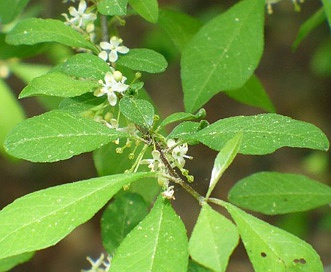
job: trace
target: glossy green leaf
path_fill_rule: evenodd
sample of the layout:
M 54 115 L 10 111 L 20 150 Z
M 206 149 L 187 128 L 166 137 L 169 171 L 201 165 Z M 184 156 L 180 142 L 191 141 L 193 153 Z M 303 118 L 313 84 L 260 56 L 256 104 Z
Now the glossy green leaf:
M 31 259 L 34 254 L 34 252 L 26 252 L 28 253 L 24 253 L 10 257 L 2 259 L 0 259 L 0 272 L 4 272 L 8 271 L 18 265 L 22 263 L 26 262 Z
M 140 126 L 147 128 L 151 128 L 153 124 L 154 120 L 154 108 L 151 103 L 150 104 L 147 100 L 141 99 L 137 99 L 129 97 L 125 97 L 120 100 L 120 101 L 119 105 L 121 113 L 127 118 L 134 123 Z
M 0 211 L 0 258 L 3 258 L 23 253 L 41 249 L 54 245 L 70 233 L 74 229 L 88 220 L 109 201 L 109 199 L 125 185 L 142 178 L 152 176 L 151 173 L 135 173 L 101 177 L 57 186 L 31 193 L 16 200 Z
M 235 100 L 240 102 L 241 103 L 260 108 L 268 112 L 275 112 L 275 110 L 274 106 L 272 102 L 265 91 L 265 90 L 262 84 L 257 77 L 253 75 L 245 84 L 244 86 L 236 90 L 226 91 L 225 90 L 225 94 Z
M 22 45 L 18 46 L 14 46 L 7 43 L 5 41 L 6 34 L 2 33 L 0 33 L 0 49 L 1 47 L 0 54 L 0 59 L 5 60 L 3 59 L 18 58 L 25 58 L 33 56 L 38 54 L 42 52 L 45 47 L 43 44 L 40 44 L 32 46 Z M 1 1 L 5 1 L 7 0 L 3 0 Z
M 181 123 L 172 130 L 167 137 L 169 139 L 180 139 L 185 141 L 192 138 L 192 135 L 195 135 L 199 129 L 200 125 L 198 122 L 187 121 Z
M 222 119 L 214 123 L 190 137 L 199 141 L 213 149 L 220 150 L 228 140 L 232 138 L 236 133 L 243 132 L 243 138 L 239 153 L 246 154 L 260 155 L 272 153 L 279 148 L 284 147 L 308 148 L 326 151 L 329 147 L 329 143 L 324 133 L 318 128 L 312 124 L 301 121 L 295 120 L 285 116 L 269 113 L 271 114 L 262 114 L 250 116 L 239 116 Z
M 80 34 L 69 26 L 65 25 L 62 21 L 51 19 L 29 18 L 19 22 L 7 35 L 6 40 L 9 44 L 18 45 L 31 45 L 39 43 L 50 42 L 55 42 L 63 44 L 68 46 L 89 49 L 98 54 L 98 50 L 95 45 L 88 41 Z
M 168 10 L 160 10 L 159 15 L 158 25 L 162 28 L 172 41 L 177 49 L 181 52 L 183 51 L 185 47 L 191 39 L 198 31 L 202 25 L 202 24 L 199 20 L 184 13 L 178 11 Z
M 159 14 L 158 5 L 158 1 L 156 0 L 129 0 L 129 3 L 134 10 L 142 17 L 146 20 L 152 23 L 156 23 L 158 20 L 158 12 Z
M 20 122 L 24 120 L 25 116 L 24 112 L 22 108 L 19 104 L 17 100 L 14 96 L 12 92 L 5 82 L 0 77 L 0 128 L 1 126 L 0 133 L 0 152 L 5 153 L 3 146 L 4 141 L 6 136 L 13 127 Z
M 230 165 L 233 161 L 239 151 L 242 139 L 242 133 L 238 133 L 238 134 L 233 137 L 235 138 L 230 139 L 224 146 L 218 154 L 214 162 L 214 165 L 212 170 L 211 177 L 208 190 L 206 196 L 208 199 L 210 195 L 213 190 L 221 177 L 225 171 Z
M 229 192 L 229 200 L 233 203 L 241 207 L 266 214 L 280 214 L 304 211 L 308 210 L 331 203 L 331 187 L 328 186 L 301 175 L 291 174 L 285 174 L 274 172 L 260 172 L 240 180 Z
M 126 15 L 127 11 L 127 6 L 128 0 L 101 0 L 97 2 L 97 8 L 100 13 L 104 15 L 106 15 L 115 16 L 113 15 L 119 16 Z
M 121 56 L 117 62 L 117 64 L 127 67 L 133 70 L 146 72 L 153 73 L 159 73 L 164 72 L 167 67 L 167 62 L 165 58 L 159 53 L 153 50 L 141 48 L 142 49 L 130 49 L 129 53 L 125 54 L 126 55 Z
M 301 25 L 299 31 L 295 40 L 292 46 L 292 50 L 296 50 L 298 46 L 299 46 L 303 39 L 307 37 L 311 31 L 312 31 L 318 26 L 324 22 L 326 18 L 324 10 L 322 8 L 317 11 L 306 21 Z
M 27 4 L 28 4 L 29 0 L 18 0 L 12 1 L 4 0 L 0 0 L 0 23 L 2 24 L 6 24 L 12 22 L 23 10 Z
M 128 234 L 119 247 L 112 261 L 110 272 L 121 272 L 125 271 L 136 272 L 148 271 L 153 272 L 174 272 L 186 272 L 188 263 L 188 245 L 185 227 L 182 221 L 174 211 L 168 200 L 159 197 L 151 211 L 141 223 L 140 223 Z
M 170 115 L 165 118 L 160 125 L 162 127 L 175 122 L 186 121 L 200 119 L 205 117 L 206 116 L 206 112 L 205 109 L 201 109 L 194 115 L 190 113 L 182 112 L 177 112 Z
M 322 0 L 323 5 L 324 7 L 324 11 L 326 15 L 330 28 L 331 26 L 331 1 L 329 0 Z
M 110 69 L 106 62 L 100 58 L 94 55 L 87 53 L 82 53 L 71 56 L 65 62 L 60 64 L 55 67 L 52 71 L 56 71 L 61 72 L 70 76 L 81 78 L 90 78 L 99 80 L 104 78 L 105 74 L 110 71 Z
M 202 106 L 216 94 L 223 91 L 236 89 L 242 87 L 247 80 L 252 76 L 260 60 L 263 50 L 263 33 L 265 0 L 244 0 L 233 6 L 229 10 L 213 19 L 200 29 L 198 33 L 193 37 L 183 52 L 181 62 L 181 76 L 184 94 L 184 99 L 185 109 L 189 112 L 193 112 Z
M 196 224 L 194 227 L 189 243 L 189 253 L 193 260 L 212 270 L 221 272 L 226 270 L 230 256 L 237 245 L 239 241 L 239 235 L 236 226 L 222 215 L 215 211 L 209 206 L 206 204 L 203 205 Z
M 129 136 L 126 134 L 109 128 L 102 124 L 95 121 L 77 116 L 64 111 L 52 111 L 41 115 L 30 118 L 20 123 L 10 132 L 5 141 L 4 147 L 8 153 L 16 157 L 35 162 L 52 162 L 70 158 L 75 155 L 94 150 L 118 138 Z
M 289 271 L 316 272 L 323 272 L 324 270 L 319 256 L 311 246 L 290 233 L 270 225 L 229 204 L 225 206 L 237 225 L 240 235 L 255 271 L 260 272 L 268 271 L 279 272 Z
M 31 81 L 28 86 L 23 89 L 18 98 L 23 98 L 33 96 L 41 95 L 45 95 L 63 97 L 72 97 L 81 95 L 85 93 L 93 91 L 98 85 L 97 81 L 81 80 L 77 80 L 65 74 L 58 72 L 52 72 L 54 73 L 49 73 L 36 78 Z
M 126 192 L 117 196 L 116 196 L 114 201 L 108 205 L 107 209 L 105 210 L 101 219 L 101 233 L 103 244 L 106 250 L 109 254 L 113 255 L 118 247 L 122 241 L 126 236 L 148 213 L 148 206 L 144 199 L 140 195 Z

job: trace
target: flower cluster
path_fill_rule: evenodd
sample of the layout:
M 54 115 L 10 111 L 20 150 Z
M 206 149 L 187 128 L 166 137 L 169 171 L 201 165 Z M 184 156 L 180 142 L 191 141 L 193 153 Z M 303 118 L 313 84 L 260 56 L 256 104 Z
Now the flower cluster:
M 105 95 L 107 95 L 108 101 L 111 106 L 115 106 L 117 103 L 117 97 L 116 93 L 123 94 L 129 87 L 129 85 L 125 84 L 125 82 L 127 78 L 123 76 L 121 72 L 120 71 L 116 71 L 114 68 L 110 67 L 111 71 L 106 73 L 104 79 L 104 81 L 100 80 L 99 81 L 100 86 L 101 84 L 101 88 L 97 89 L 94 93 L 95 96 L 99 97 Z
M 102 255 L 95 261 L 94 261 L 89 257 L 87 257 L 87 259 L 90 263 L 92 267 L 90 269 L 86 270 L 82 270 L 82 272 L 107 272 L 110 270 L 111 262 L 111 256 L 108 255 L 105 261 L 105 257 L 104 254 L 100 254 Z
M 93 12 L 88 12 L 87 4 L 85 0 L 80 0 L 78 7 L 78 9 L 72 6 L 68 9 L 71 17 L 64 13 L 62 14 L 65 18 L 66 20 L 65 24 L 69 25 L 70 26 L 74 29 L 82 33 L 86 33 L 89 37 L 91 41 L 93 41 L 95 36 L 94 32 L 95 26 L 94 27 L 94 22 L 97 18 L 96 14 L 92 13 Z
M 166 144 L 168 144 L 164 151 L 164 154 L 161 154 L 159 150 L 152 150 L 152 159 L 145 159 L 140 162 L 142 164 L 148 164 L 148 168 L 153 172 L 158 172 L 158 183 L 162 186 L 164 190 L 162 194 L 164 198 L 174 199 L 174 186 L 169 186 L 169 180 L 167 177 L 171 176 L 167 167 L 175 168 L 176 167 L 182 171 L 183 174 L 186 170 L 184 168 L 185 163 L 185 159 L 192 159 L 192 157 L 187 155 L 188 147 L 186 143 L 180 144 L 173 139 L 169 139 Z M 170 164 L 166 166 L 163 160 L 167 160 Z

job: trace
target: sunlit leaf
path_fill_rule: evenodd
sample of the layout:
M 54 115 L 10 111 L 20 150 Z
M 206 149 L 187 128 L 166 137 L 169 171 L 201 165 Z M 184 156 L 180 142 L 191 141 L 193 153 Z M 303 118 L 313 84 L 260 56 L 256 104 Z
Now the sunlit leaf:
M 125 133 L 119 132 L 94 121 L 74 115 L 64 111 L 52 111 L 41 115 L 30 118 L 20 123 L 10 132 L 5 141 L 4 147 L 8 153 L 16 157 L 36 162 L 52 162 L 67 159 L 73 156 L 86 152 L 92 151 L 118 138 L 129 136 Z
M 31 81 L 28 86 L 26 86 L 20 94 L 18 98 L 23 98 L 31 96 L 44 95 L 63 97 L 72 97 L 81 95 L 85 93 L 93 91 L 98 85 L 97 81 L 82 80 L 78 80 L 59 72 L 52 72 L 54 73 L 49 73 L 36 78 Z
M 331 26 L 331 2 L 328 0 L 322 0 L 323 5 L 324 7 L 324 11 L 326 15 L 330 28 Z
M 101 177 L 57 186 L 35 192 L 24 196 L 16 200 L 0 211 L 0 258 L 3 258 L 23 253 L 41 249 L 54 245 L 66 236 L 74 229 L 88 220 L 101 208 L 108 202 L 110 198 L 124 186 L 136 180 L 153 175 L 150 173 L 135 173 Z
M 184 99 L 185 109 L 189 112 L 193 112 L 202 106 L 216 94 L 223 91 L 236 89 L 242 87 L 247 80 L 252 76 L 258 64 L 263 51 L 263 33 L 265 0 L 244 0 L 236 4 L 224 13 L 211 20 L 199 30 L 199 31 L 191 40 L 183 52 L 181 62 L 181 76 L 184 94 Z
M 260 172 L 245 178 L 236 183 L 229 193 L 229 200 L 233 203 L 241 207 L 267 214 L 279 214 L 303 211 L 309 210 L 321 206 L 331 203 L 331 187 L 317 182 L 305 176 L 293 174 L 285 174 L 274 172 Z
M 81 78 L 103 79 L 105 74 L 110 71 L 110 69 L 106 62 L 100 58 L 94 55 L 87 53 L 82 53 L 71 56 L 65 62 L 58 65 L 54 67 L 52 71 L 56 71 L 64 73 L 70 76 Z
M 144 220 L 140 223 L 128 234 L 119 247 L 112 261 L 110 272 L 121 272 L 125 271 L 136 272 L 148 271 L 153 272 L 175 272 L 186 272 L 188 263 L 188 245 L 185 227 L 182 221 L 176 214 L 168 201 L 159 197 L 150 213 L 146 216 Z
M 117 62 L 117 64 L 127 67 L 133 70 L 140 71 L 152 73 L 160 73 L 164 71 L 167 67 L 167 62 L 165 58 L 159 53 L 153 50 L 141 48 L 142 49 L 130 49 L 129 53 L 125 54 L 126 55 L 121 56 Z
M 260 272 L 266 271 L 281 272 L 285 271 L 320 272 L 324 271 L 320 258 L 313 248 L 307 243 L 293 235 L 285 231 L 268 224 L 251 215 L 248 214 L 232 205 L 229 204 L 225 206 L 237 225 L 240 235 L 255 271 Z
M 69 26 L 65 25 L 62 21 L 51 19 L 29 18 L 21 21 L 7 34 L 6 40 L 9 44 L 18 45 L 31 45 L 39 43 L 50 42 L 57 42 L 68 46 L 89 49 L 96 53 L 99 52 L 95 45 L 88 41 L 80 34 Z
M 202 208 L 195 226 L 194 227 L 189 243 L 189 251 L 190 255 L 195 261 L 212 270 L 221 272 L 226 270 L 230 256 L 237 245 L 239 241 L 239 235 L 236 226 L 222 215 L 213 210 L 213 209 L 205 203 Z
M 228 140 L 241 131 L 243 135 L 242 143 L 240 147 L 239 153 L 259 155 L 271 153 L 277 149 L 285 146 L 289 147 L 308 148 L 326 151 L 329 147 L 329 143 L 327 138 L 321 130 L 312 124 L 292 119 L 288 117 L 276 114 L 261 114 L 250 116 L 239 116 L 222 119 L 216 122 L 194 134 L 190 138 L 199 141 L 213 149 L 220 150 Z

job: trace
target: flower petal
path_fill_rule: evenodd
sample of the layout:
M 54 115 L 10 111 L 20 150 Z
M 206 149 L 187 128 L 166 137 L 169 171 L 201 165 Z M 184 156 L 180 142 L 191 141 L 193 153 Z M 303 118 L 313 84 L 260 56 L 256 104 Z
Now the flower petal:
M 124 54 L 128 53 L 129 52 L 129 48 L 128 48 L 125 46 L 120 46 L 116 48 L 117 52 Z
M 102 51 L 98 54 L 98 58 L 99 57 L 105 61 L 107 61 L 108 57 L 108 55 L 106 51 Z
M 111 48 L 111 44 L 107 42 L 100 42 L 100 47 L 105 50 L 110 50 Z
M 111 106 L 115 106 L 117 102 L 117 97 L 115 93 L 113 92 L 108 92 L 108 101 Z
M 115 50 L 111 50 L 109 54 L 109 61 L 112 62 L 116 62 L 118 58 L 117 51 Z

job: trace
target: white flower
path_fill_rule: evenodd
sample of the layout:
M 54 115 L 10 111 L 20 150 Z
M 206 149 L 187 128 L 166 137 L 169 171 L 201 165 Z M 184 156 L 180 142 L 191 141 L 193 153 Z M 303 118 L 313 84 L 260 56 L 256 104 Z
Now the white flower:
M 75 26 L 76 27 L 80 28 L 86 24 L 88 22 L 90 22 L 96 20 L 97 17 L 96 14 L 92 13 L 84 13 L 86 12 L 87 4 L 85 0 L 80 0 L 78 7 L 78 11 L 75 7 L 69 7 L 69 14 L 73 17 L 69 19 L 68 15 L 66 14 L 62 14 L 65 18 L 67 22 L 66 23 L 66 24 Z
M 181 144 L 182 145 L 177 145 L 176 141 L 172 139 L 169 139 L 167 142 L 167 146 L 172 150 L 171 154 L 176 166 L 183 167 L 184 167 L 185 163 L 185 158 L 192 159 L 192 157 L 187 155 L 186 154 L 188 150 L 188 146 L 187 143 Z
M 129 52 L 129 48 L 125 47 L 127 46 L 120 45 L 123 41 L 119 38 L 115 36 L 114 36 L 110 38 L 110 42 L 101 42 L 100 45 L 101 49 L 104 49 L 97 55 L 105 61 L 107 61 L 107 59 L 111 62 L 116 62 L 118 58 L 118 53 L 125 54 Z
M 174 186 L 168 186 L 166 190 L 162 192 L 162 196 L 165 198 L 169 199 L 169 200 L 171 199 L 175 200 L 174 193 Z
M 122 73 L 111 68 L 113 72 L 107 72 L 104 78 L 104 82 L 100 79 L 99 82 L 102 86 L 101 88 L 97 90 L 94 94 L 98 97 L 102 96 L 106 94 L 108 98 L 109 103 L 111 106 L 115 106 L 117 102 L 117 97 L 115 93 L 118 92 L 118 93 L 122 93 L 128 89 L 129 85 L 124 84 L 125 80 L 126 82 L 126 77 L 123 76 Z
M 89 257 L 87 257 L 87 259 L 90 263 L 92 267 L 90 269 L 86 270 L 82 270 L 82 272 L 108 272 L 110 269 L 111 263 L 111 259 L 112 259 L 110 255 L 107 256 L 106 260 L 104 260 L 104 254 L 100 254 L 102 255 L 95 261 L 94 261 Z

